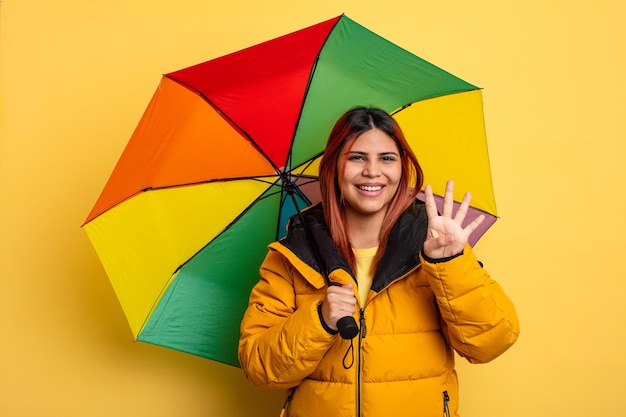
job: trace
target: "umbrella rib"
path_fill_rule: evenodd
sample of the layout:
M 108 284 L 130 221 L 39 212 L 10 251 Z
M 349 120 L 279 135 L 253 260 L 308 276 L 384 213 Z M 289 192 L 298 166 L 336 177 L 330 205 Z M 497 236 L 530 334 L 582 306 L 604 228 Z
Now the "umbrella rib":
M 194 254 L 176 268 L 172 276 L 176 275 L 176 273 L 182 269 L 186 264 L 205 248 L 218 238 L 233 226 L 240 219 L 258 202 L 272 195 L 276 195 L 283 190 L 279 191 L 268 194 L 266 194 L 269 188 L 275 184 L 267 182 L 271 186 L 262 193 L 256 198 L 243 210 L 227 225 L 223 229 L 222 231 L 215 236 Z
M 410 107 L 414 104 L 424 102 L 430 100 L 453 95 L 465 93 L 469 91 L 482 90 L 479 86 L 474 88 L 470 88 L 463 90 L 457 90 L 450 92 L 435 95 L 428 97 L 422 98 L 418 100 L 405 104 L 396 110 L 390 113 L 390 116 L 393 116 L 402 111 Z
M 295 139 L 302 116 L 307 97 L 317 68 L 320 57 L 320 55 L 329 39 L 331 34 L 335 29 L 341 19 L 337 19 L 333 26 L 329 31 L 327 36 L 317 53 L 314 61 L 311 68 L 307 82 L 303 99 L 301 103 L 300 110 L 298 113 L 298 117 L 294 126 L 293 135 L 289 149 L 287 160 L 285 165 L 288 166 L 291 162 L 293 146 L 295 142 Z
M 283 183 L 283 188 L 287 193 L 281 198 L 280 211 L 282 212 L 284 206 L 284 202 L 288 199 L 289 195 L 292 199 L 297 213 L 300 214 L 300 209 L 297 204 L 294 195 L 295 192 L 307 205 L 311 205 L 311 200 L 304 194 L 300 188 L 301 186 L 310 184 L 319 181 L 319 177 L 307 174 L 294 174 L 292 170 L 288 174 L 290 178 L 285 178 L 288 180 L 288 184 Z M 306 171 L 319 156 L 320 153 L 309 160 L 307 164 L 303 167 L 301 171 Z M 305 181 L 299 184 L 297 183 L 299 179 L 304 179 Z M 276 233 L 277 237 L 281 234 L 277 228 Z M 281 227 L 278 224 L 276 228 Z M 282 216 L 281 212 L 278 216 Z M 296 178 L 294 182 L 294 177 Z
M 212 183 L 246 180 L 251 180 L 273 185 L 276 181 L 266 180 L 262 178 L 272 178 L 272 176 L 260 176 L 256 177 L 248 176 L 250 177 L 227 178 L 206 180 L 193 182 L 158 186 L 149 186 L 132 193 L 109 207 L 100 214 L 94 217 L 94 219 L 115 207 L 136 196 L 145 192 L 163 190 L 173 188 L 180 188 L 190 186 L 200 185 Z
M 142 192 L 155 191 L 172 188 L 177 188 L 198 185 L 214 183 L 222 182 L 226 182 L 246 180 L 251 180 L 269 184 L 274 184 L 275 182 L 270 180 L 266 180 L 263 178 L 272 178 L 272 176 L 260 176 L 256 177 L 252 176 L 246 176 L 248 177 L 224 178 L 214 179 L 185 183 L 173 184 L 169 185 L 153 186 L 147 187 L 140 190 L 139 193 Z
M 174 78 L 168 77 L 169 78 L 197 94 L 204 100 L 236 130 L 249 141 L 252 145 L 272 166 L 277 173 L 280 173 L 280 169 L 278 167 L 249 134 L 243 129 L 231 118 L 223 111 L 216 105 L 206 96 L 201 92 L 195 89 L 190 85 L 184 82 Z
M 272 196 L 274 196 L 285 191 L 285 187 L 278 185 L 274 182 L 254 177 L 244 178 L 247 179 L 257 181 L 268 184 L 270 186 L 254 200 L 218 234 L 192 256 L 176 268 L 172 276 L 173 276 L 201 251 L 209 245 L 216 239 L 224 233 L 255 205 L 256 203 Z M 298 187 L 294 187 L 294 192 L 298 194 L 304 201 L 310 204 L 310 200 L 302 192 Z M 313 183 L 318 179 L 310 175 L 301 177 L 309 179 L 305 184 Z M 279 190 L 270 193 L 266 192 L 273 186 L 277 186 Z M 164 186 L 163 188 L 170 188 L 174 186 Z M 214 182 L 216 181 L 206 181 L 203 183 Z M 150 188 L 154 190 L 159 188 Z M 150 190 L 148 188 L 144 191 Z M 300 212 L 298 207 L 298 212 Z
M 307 170 L 313 163 L 316 159 L 323 155 L 323 152 L 321 152 L 309 159 L 307 164 L 306 164 L 302 170 L 303 172 Z M 299 176 L 303 176 L 305 175 L 301 175 Z

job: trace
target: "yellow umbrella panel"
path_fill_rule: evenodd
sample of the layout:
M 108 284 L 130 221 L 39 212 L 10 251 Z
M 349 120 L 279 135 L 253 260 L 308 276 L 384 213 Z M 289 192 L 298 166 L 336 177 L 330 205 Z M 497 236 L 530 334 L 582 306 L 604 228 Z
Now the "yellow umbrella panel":
M 482 214 L 486 215 L 486 219 L 481 226 L 469 239 L 473 245 L 496 220 L 497 212 L 492 183 L 483 113 L 482 91 L 477 89 L 470 91 L 447 95 L 413 103 L 397 112 L 394 115 L 416 155 L 424 173 L 425 183 L 431 185 L 435 194 L 443 196 L 447 180 L 455 180 L 454 199 L 461 202 L 466 191 L 470 191 L 472 198 L 470 211 L 466 219 L 466 224 Z

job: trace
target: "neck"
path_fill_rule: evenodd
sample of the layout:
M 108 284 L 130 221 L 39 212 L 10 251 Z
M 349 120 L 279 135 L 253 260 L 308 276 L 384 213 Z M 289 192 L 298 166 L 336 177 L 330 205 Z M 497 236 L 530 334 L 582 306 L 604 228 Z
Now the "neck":
M 348 226 L 350 242 L 353 248 L 360 249 L 371 248 L 379 245 L 379 241 L 380 231 L 385 213 L 383 212 L 374 216 L 370 215 L 361 215 L 357 213 L 347 213 L 346 217 Z

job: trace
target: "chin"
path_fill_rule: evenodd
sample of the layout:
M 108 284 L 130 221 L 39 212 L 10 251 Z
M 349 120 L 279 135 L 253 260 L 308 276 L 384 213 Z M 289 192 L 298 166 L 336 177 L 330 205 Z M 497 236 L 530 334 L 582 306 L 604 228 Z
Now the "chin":
M 368 205 L 362 205 L 360 206 L 351 206 L 352 211 L 361 216 L 373 216 L 378 215 L 382 213 L 385 213 L 387 209 L 387 205 L 378 205 L 374 206 Z

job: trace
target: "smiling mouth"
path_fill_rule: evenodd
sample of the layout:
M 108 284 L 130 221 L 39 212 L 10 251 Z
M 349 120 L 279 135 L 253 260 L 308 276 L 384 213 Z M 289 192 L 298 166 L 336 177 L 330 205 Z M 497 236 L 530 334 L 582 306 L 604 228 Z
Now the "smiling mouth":
M 359 188 L 359 189 L 364 191 L 373 192 L 382 190 L 383 186 L 380 185 L 376 186 L 368 186 L 362 185 L 357 187 Z

